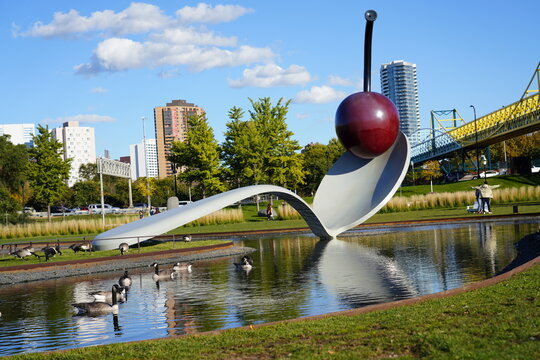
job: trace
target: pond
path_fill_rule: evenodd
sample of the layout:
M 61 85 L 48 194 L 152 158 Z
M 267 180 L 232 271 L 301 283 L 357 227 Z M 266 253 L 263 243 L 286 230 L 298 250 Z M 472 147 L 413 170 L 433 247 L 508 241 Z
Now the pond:
M 74 316 L 72 303 L 92 300 L 88 293 L 98 290 L 108 290 L 117 282 L 121 272 L 28 283 L 0 288 L 0 356 L 156 338 L 214 330 L 327 313 L 429 294 L 455 288 L 491 277 L 511 262 L 515 255 L 513 243 L 538 229 L 538 220 L 503 221 L 371 229 L 348 232 L 336 240 L 322 241 L 311 235 L 268 236 L 235 240 L 237 244 L 258 249 L 251 255 L 255 265 L 249 273 L 234 267 L 239 258 L 221 258 L 194 263 L 192 272 L 182 274 L 178 279 L 156 283 L 152 278 L 152 267 L 130 271 L 134 281 L 126 302 L 120 304 L 118 314 L 94 317 Z

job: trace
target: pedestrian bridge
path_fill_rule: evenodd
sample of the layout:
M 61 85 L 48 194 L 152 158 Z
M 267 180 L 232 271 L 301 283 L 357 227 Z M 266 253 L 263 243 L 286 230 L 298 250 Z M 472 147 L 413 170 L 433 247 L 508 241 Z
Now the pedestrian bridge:
M 483 147 L 535 131 L 540 130 L 540 95 L 538 91 L 540 87 L 540 63 L 539 63 L 521 99 L 507 106 L 501 108 L 458 127 L 440 130 L 435 130 L 433 124 L 428 137 L 411 148 L 411 160 L 415 165 L 430 160 L 441 159 L 456 151 L 473 149 L 477 146 Z M 536 90 L 531 90 L 533 84 Z

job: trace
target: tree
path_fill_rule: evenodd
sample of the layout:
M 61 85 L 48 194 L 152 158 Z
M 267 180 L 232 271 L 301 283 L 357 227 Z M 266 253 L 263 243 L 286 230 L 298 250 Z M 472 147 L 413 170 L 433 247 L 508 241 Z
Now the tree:
M 342 154 L 346 150 L 336 138 L 332 138 L 328 144 L 313 143 L 306 145 L 302 151 L 304 168 L 306 175 L 303 191 L 307 194 L 313 195 L 324 177 L 328 171 Z
M 28 153 L 25 145 L 15 145 L 9 141 L 9 135 L 4 135 L 0 137 L 0 210 L 1 214 L 14 212 L 23 205 L 25 181 L 24 173 L 28 160 Z
M 301 148 L 297 141 L 292 138 L 294 134 L 288 130 L 285 120 L 288 112 L 289 100 L 282 104 L 283 98 L 280 98 L 275 106 L 272 106 L 271 98 L 262 98 L 257 101 L 249 100 L 253 108 L 250 112 L 250 117 L 258 133 L 259 144 L 257 149 L 255 149 L 259 157 L 263 159 L 263 170 L 268 182 L 286 187 L 294 188 L 298 185 L 303 183 L 305 175 L 302 166 L 302 158 L 298 152 Z
M 62 144 L 53 138 L 47 127 L 38 125 L 38 135 L 33 136 L 34 147 L 28 150 L 30 160 L 27 165 L 26 170 L 26 174 L 29 180 L 33 193 L 34 198 L 47 206 L 48 220 L 51 221 L 50 210 L 50 206 L 56 201 L 61 198 L 67 188 L 66 181 L 69 177 L 71 159 L 66 160 L 62 160 L 63 148 Z
M 205 197 L 225 190 L 225 186 L 220 178 L 220 164 L 218 146 L 217 142 L 214 137 L 213 131 L 207 121 L 205 115 L 196 115 L 190 117 L 188 121 L 189 129 L 186 142 L 173 142 L 168 160 L 175 164 L 181 169 L 180 179 L 189 184 L 194 184 L 195 188 L 203 198 Z
M 99 181 L 99 175 L 97 171 L 97 164 L 95 163 L 86 163 L 88 164 L 84 164 L 80 165 L 79 170 L 79 175 L 80 179 L 87 181 Z

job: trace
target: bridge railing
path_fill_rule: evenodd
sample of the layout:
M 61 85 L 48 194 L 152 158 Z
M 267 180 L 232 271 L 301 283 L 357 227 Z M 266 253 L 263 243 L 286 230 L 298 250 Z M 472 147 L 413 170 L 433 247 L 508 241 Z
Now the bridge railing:
M 492 129 L 494 132 L 506 122 L 512 121 L 539 109 L 540 105 L 540 94 L 536 94 L 513 103 L 507 106 L 481 117 L 476 120 L 476 126 L 474 120 L 460 127 L 454 129 L 448 132 L 456 141 L 472 141 L 476 131 L 481 132 L 485 130 Z
M 411 149 L 411 160 L 415 163 L 439 156 L 443 154 L 458 150 L 461 146 L 456 140 L 447 133 L 442 133 L 415 145 Z

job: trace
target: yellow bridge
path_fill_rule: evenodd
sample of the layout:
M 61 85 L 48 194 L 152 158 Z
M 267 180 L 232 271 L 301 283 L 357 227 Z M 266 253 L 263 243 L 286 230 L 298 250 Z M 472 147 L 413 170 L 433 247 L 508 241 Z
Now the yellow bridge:
M 511 138 L 529 133 L 540 129 L 540 94 L 538 90 L 540 86 L 540 61 L 527 87 L 520 100 L 460 126 L 456 126 L 459 119 L 452 119 L 454 126 L 450 127 L 439 126 L 436 130 L 433 122 L 428 138 L 413 146 L 411 159 L 414 164 L 420 164 L 429 160 L 441 159 L 456 151 L 466 151 L 476 147 L 485 147 Z M 536 78 L 537 90 L 530 90 Z

